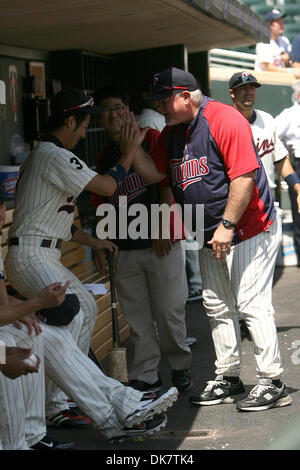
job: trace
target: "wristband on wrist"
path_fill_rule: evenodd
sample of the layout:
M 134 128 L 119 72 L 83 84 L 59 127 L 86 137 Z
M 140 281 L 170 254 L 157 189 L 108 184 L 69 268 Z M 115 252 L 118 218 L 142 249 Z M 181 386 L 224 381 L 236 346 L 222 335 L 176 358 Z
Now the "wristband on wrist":
M 72 224 L 71 228 L 71 232 L 72 236 L 73 236 L 75 232 L 78 228 L 76 225 Z
M 284 178 L 289 187 L 292 188 L 295 184 L 300 183 L 300 180 L 296 172 L 293 172 L 285 178 Z
M 114 178 L 117 184 L 122 181 L 124 181 L 128 174 L 125 168 L 121 165 L 117 163 L 114 167 L 110 168 L 106 173 L 108 175 Z

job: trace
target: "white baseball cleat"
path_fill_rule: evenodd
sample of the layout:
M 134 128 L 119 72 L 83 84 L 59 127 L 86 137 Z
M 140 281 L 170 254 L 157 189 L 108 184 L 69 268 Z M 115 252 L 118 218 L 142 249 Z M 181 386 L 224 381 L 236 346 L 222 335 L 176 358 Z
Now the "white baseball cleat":
M 132 427 L 139 424 L 151 416 L 155 414 L 160 414 L 166 411 L 170 407 L 174 404 L 178 397 L 178 391 L 176 387 L 172 387 L 167 390 L 163 389 L 153 392 L 144 393 L 141 400 L 138 405 L 137 409 L 132 413 L 127 416 L 124 423 L 126 427 Z

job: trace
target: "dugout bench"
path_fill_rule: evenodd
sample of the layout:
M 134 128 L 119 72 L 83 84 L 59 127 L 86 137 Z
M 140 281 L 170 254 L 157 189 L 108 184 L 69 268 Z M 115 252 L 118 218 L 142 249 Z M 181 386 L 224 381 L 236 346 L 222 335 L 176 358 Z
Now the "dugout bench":
M 93 261 L 85 261 L 86 254 L 85 247 L 76 243 L 63 241 L 61 248 L 61 260 L 63 264 L 79 278 L 82 283 L 103 283 L 108 290 L 107 294 L 94 296 L 98 306 L 98 314 L 92 335 L 91 342 L 91 348 L 96 357 L 99 361 L 103 360 L 107 355 L 112 346 L 112 341 L 111 302 L 109 278 L 104 276 L 97 271 Z M 9 228 L 12 222 L 13 209 L 9 209 L 6 213 L 5 223 L 2 229 L 2 237 L 1 244 L 3 260 L 4 260 L 8 250 L 7 240 Z M 120 338 L 121 342 L 125 341 L 129 335 L 129 326 L 126 322 L 121 312 L 119 301 L 117 301 L 118 320 L 120 333 Z M 75 207 L 75 213 L 74 224 L 81 229 L 81 223 L 77 207 Z

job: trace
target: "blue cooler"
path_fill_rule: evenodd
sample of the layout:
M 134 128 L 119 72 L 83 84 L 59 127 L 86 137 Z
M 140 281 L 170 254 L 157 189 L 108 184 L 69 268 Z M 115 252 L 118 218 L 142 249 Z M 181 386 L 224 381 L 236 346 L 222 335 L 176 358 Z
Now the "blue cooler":
M 19 169 L 20 167 L 16 165 L 12 166 L 0 166 L 0 182 L 3 193 L 6 200 L 13 199 L 15 193 L 15 189 L 19 176 Z

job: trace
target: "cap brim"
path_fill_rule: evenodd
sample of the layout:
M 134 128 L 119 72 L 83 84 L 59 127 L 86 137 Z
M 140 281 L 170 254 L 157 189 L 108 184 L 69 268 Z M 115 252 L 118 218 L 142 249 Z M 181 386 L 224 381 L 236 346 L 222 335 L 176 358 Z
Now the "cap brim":
M 244 85 L 250 84 L 255 86 L 256 88 L 261 87 L 261 86 L 262 85 L 257 82 L 252 82 L 251 81 L 247 82 L 241 83 L 235 86 L 230 88 L 231 89 L 233 90 L 240 87 Z
M 285 13 L 283 14 L 281 14 L 281 15 L 271 19 L 264 19 L 265 22 L 270 22 L 275 21 L 282 18 L 286 17 L 288 15 Z

